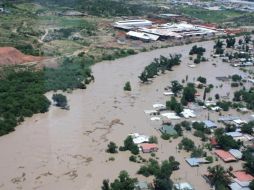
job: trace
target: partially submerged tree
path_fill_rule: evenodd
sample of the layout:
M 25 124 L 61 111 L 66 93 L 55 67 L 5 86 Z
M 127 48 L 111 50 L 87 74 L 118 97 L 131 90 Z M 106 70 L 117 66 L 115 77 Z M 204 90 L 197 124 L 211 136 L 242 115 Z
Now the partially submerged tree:
M 135 178 L 130 178 L 129 174 L 125 171 L 121 171 L 117 179 L 115 179 L 109 186 L 109 180 L 103 180 L 103 186 L 100 188 L 103 190 L 134 190 L 135 186 L 135 184 L 137 181 L 137 179 Z
M 177 96 L 178 93 L 182 91 L 183 87 L 177 80 L 175 80 L 171 82 L 171 89 L 175 96 Z
M 53 100 L 56 104 L 56 106 L 63 108 L 67 108 L 67 100 L 66 96 L 65 96 L 61 94 L 53 94 L 52 98 Z
M 131 91 L 132 89 L 131 90 L 131 85 L 129 81 L 127 82 L 126 82 L 124 87 L 124 91 Z
M 106 151 L 106 152 L 111 153 L 117 153 L 117 148 L 118 148 L 116 144 L 114 142 L 110 141 L 109 145 L 108 143 L 108 147 Z

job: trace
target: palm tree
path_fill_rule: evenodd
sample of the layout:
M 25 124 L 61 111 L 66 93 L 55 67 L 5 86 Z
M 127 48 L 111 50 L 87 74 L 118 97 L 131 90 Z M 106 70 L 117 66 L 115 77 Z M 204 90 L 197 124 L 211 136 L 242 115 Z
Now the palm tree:
M 221 188 L 223 186 L 225 187 L 226 186 L 230 183 L 230 179 L 228 175 L 227 174 L 227 173 L 221 165 L 217 165 L 213 167 L 208 167 L 209 176 L 210 180 L 212 186 L 214 186 L 216 187 L 214 188 L 219 190 L 218 186 L 219 187 Z

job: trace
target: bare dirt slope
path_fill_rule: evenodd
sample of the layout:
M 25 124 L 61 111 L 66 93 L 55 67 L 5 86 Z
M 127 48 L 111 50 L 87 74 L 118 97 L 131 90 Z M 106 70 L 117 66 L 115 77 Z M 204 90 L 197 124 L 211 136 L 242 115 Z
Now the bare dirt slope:
M 16 48 L 10 47 L 0 47 L 0 65 L 12 65 L 25 63 L 30 62 L 34 62 L 41 61 L 42 59 L 41 57 L 37 57 L 28 55 L 26 55 L 22 53 L 18 50 Z

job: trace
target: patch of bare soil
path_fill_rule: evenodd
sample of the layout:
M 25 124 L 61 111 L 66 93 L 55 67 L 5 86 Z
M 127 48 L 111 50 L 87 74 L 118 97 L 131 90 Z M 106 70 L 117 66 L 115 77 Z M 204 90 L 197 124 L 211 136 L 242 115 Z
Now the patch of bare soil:
M 0 65 L 13 65 L 26 63 L 31 62 L 37 62 L 42 60 L 43 59 L 42 57 L 38 57 L 29 55 L 25 55 L 15 48 L 11 47 L 0 47 Z

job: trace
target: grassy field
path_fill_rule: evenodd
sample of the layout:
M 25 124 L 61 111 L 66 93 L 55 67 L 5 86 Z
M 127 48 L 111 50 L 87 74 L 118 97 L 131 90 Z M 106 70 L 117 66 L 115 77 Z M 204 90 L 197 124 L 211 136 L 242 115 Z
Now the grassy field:
M 193 17 L 203 20 L 207 22 L 218 23 L 222 23 L 230 19 L 239 17 L 243 15 L 243 12 L 231 10 L 216 11 L 203 9 L 195 7 L 185 7 L 181 6 L 183 7 L 178 7 L 177 12 Z

